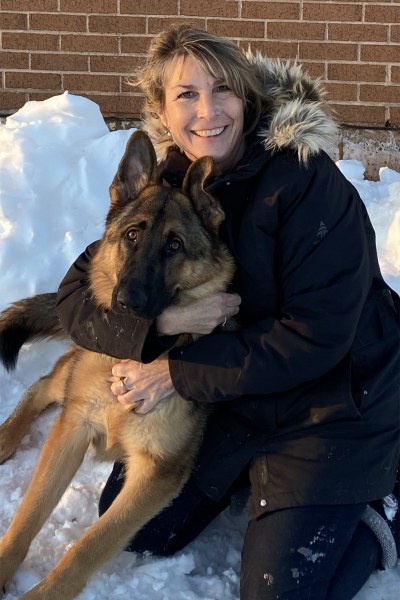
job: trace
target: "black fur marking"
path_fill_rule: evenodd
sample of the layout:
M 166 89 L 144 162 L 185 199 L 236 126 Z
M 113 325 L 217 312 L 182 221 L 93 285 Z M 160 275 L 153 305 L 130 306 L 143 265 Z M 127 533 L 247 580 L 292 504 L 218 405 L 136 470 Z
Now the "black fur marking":
M 9 325 L 6 330 L 1 333 L 0 340 L 0 359 L 7 371 L 11 371 L 15 368 L 19 353 L 22 346 L 28 339 L 31 335 L 25 323 L 17 325 Z

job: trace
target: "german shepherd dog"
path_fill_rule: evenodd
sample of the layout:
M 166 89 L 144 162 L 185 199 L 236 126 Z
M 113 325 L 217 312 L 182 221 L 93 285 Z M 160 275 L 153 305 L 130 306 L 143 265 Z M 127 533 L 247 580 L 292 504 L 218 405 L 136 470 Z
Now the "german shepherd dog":
M 62 410 L 52 426 L 25 496 L 0 544 L 0 590 L 4 588 L 26 556 L 32 541 L 60 499 L 82 462 L 90 445 L 101 460 L 125 462 L 126 470 L 124 487 L 110 507 L 64 555 L 56 567 L 39 584 L 22 596 L 23 600 L 65 600 L 75 598 L 96 570 L 125 547 L 133 536 L 176 497 L 189 477 L 206 422 L 206 413 L 175 393 L 161 402 L 148 414 L 140 415 L 121 405 L 110 391 L 111 368 L 118 360 L 106 355 L 89 351 L 74 345 L 60 358 L 51 372 L 34 383 L 27 391 L 13 413 L 0 428 L 0 462 L 5 461 L 15 450 L 34 418 L 53 402 L 61 405 Z M 225 290 L 233 275 L 233 259 L 217 236 L 224 214 L 217 202 L 203 188 L 213 168 L 213 160 L 207 156 L 194 162 L 188 171 L 181 190 L 161 185 L 158 179 L 156 155 L 148 136 L 141 130 L 132 134 L 110 189 L 111 204 L 106 221 L 105 232 L 91 266 L 89 277 L 93 296 L 98 306 L 109 310 L 117 300 L 137 318 L 153 319 L 171 304 L 184 305 L 216 292 Z M 35 296 L 15 303 L 0 315 L 0 356 L 6 368 L 13 368 L 23 342 L 37 338 L 66 336 L 57 320 L 54 293 Z M 194 340 L 194 336 L 184 334 L 179 339 L 180 345 Z

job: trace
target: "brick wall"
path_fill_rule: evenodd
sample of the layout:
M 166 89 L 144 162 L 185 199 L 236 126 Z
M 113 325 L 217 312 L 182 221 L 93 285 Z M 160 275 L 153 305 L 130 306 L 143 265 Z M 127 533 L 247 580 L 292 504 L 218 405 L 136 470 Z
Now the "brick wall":
M 220 0 L 213 2 L 206 0 L 0 0 L 0 113 L 5 114 L 15 111 L 28 100 L 41 100 L 65 91 L 87 96 L 99 104 L 104 115 L 137 117 L 140 111 L 140 94 L 126 85 L 125 80 L 144 60 L 149 41 L 153 35 L 172 21 L 188 22 L 234 39 L 245 48 L 260 49 L 271 57 L 298 58 L 312 76 L 320 76 L 326 84 L 329 99 L 343 123 L 363 125 L 400 126 L 400 1 L 309 0 Z

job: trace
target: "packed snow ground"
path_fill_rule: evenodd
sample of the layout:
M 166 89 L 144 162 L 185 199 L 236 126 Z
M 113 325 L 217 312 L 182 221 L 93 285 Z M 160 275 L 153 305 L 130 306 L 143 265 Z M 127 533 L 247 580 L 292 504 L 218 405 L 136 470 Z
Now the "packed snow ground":
M 109 132 L 97 105 L 86 99 L 66 93 L 41 102 L 30 102 L 0 126 L 0 311 L 15 300 L 41 292 L 54 291 L 69 266 L 86 245 L 101 235 L 109 201 L 108 188 L 131 131 Z M 78 598 L 82 600 L 132 598 L 139 600 L 234 600 L 238 599 L 241 543 L 246 524 L 246 516 L 232 517 L 227 510 L 192 544 L 172 558 L 159 559 L 123 553 L 96 575 Z M 97 517 L 97 500 L 112 466 L 97 463 L 88 456 L 55 511 L 33 543 L 28 556 L 9 587 L 5 600 L 14 600 L 41 579 L 58 561 L 64 552 Z M 400 173 L 386 168 L 380 170 L 380 182 L 364 181 L 364 167 L 359 161 L 339 161 L 338 166 L 359 191 L 366 204 L 376 230 L 381 265 L 387 281 L 400 293 Z M 24 493 L 45 437 L 56 412 L 51 410 L 37 421 L 14 456 L 0 467 L 0 536 L 4 533 Z M 23 348 L 16 372 L 8 373 L 0 366 L 0 422 L 6 419 L 29 384 L 48 371 L 67 344 L 48 342 Z M 397 600 L 400 595 L 400 562 L 394 570 L 374 574 L 357 596 L 357 600 Z

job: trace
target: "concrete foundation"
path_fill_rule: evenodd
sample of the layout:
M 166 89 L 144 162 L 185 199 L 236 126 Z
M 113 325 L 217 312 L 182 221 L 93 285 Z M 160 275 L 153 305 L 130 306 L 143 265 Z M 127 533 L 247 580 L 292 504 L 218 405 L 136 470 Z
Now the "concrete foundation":
M 371 180 L 379 180 L 379 169 L 386 166 L 400 172 L 400 130 L 378 129 L 367 129 L 343 127 L 339 133 L 336 145 L 333 145 L 326 150 L 335 161 L 343 159 L 353 159 L 360 160 L 363 164 L 365 168 L 365 178 Z

